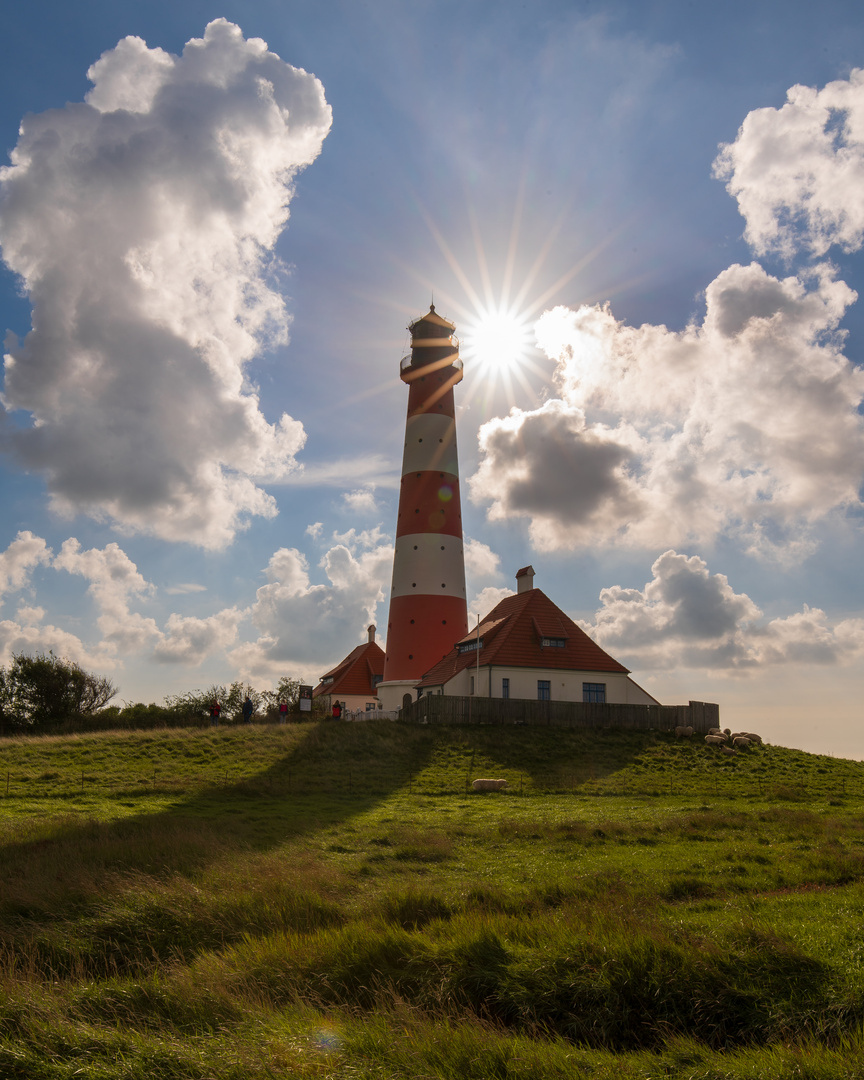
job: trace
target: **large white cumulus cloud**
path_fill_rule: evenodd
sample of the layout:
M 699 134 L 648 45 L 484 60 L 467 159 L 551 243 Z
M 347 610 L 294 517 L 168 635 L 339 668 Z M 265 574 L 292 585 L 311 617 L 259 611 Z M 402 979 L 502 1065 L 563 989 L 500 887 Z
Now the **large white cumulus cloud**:
M 841 319 L 857 296 L 825 261 L 780 278 L 756 263 L 729 266 L 707 288 L 705 318 L 677 332 L 661 325 L 625 326 L 606 305 L 555 308 L 536 324 L 538 345 L 557 362 L 554 397 L 533 411 L 517 410 L 487 423 L 480 430 L 481 465 L 469 482 L 472 499 L 486 503 L 491 520 L 525 519 L 538 550 L 571 549 L 613 543 L 652 548 L 712 541 L 721 533 L 741 540 L 749 551 L 794 557 L 810 549 L 813 524 L 830 514 L 859 507 L 864 470 L 864 370 L 845 357 Z M 832 242 L 855 248 L 864 237 L 864 72 L 855 72 L 848 82 L 831 84 L 820 94 L 797 87 L 785 109 L 750 114 L 735 143 L 720 156 L 748 222 L 748 234 L 756 247 L 786 250 L 793 241 L 821 254 Z
M 259 485 L 287 475 L 305 438 L 301 424 L 287 415 L 268 423 L 243 369 L 256 352 L 287 337 L 287 313 L 274 285 L 273 245 L 286 223 L 293 175 L 317 156 L 332 119 L 319 80 L 285 63 L 259 39 L 245 40 L 239 28 L 219 18 L 176 57 L 130 36 L 102 56 L 87 73 L 94 84 L 86 102 L 25 118 L 10 166 L 0 170 L 0 242 L 5 263 L 20 276 L 33 306 L 33 328 L 22 343 L 8 339 L 3 404 L 7 412 L 27 410 L 33 425 L 5 424 L 4 443 L 25 466 L 43 471 L 57 509 L 111 518 L 121 527 L 217 548 L 227 543 L 249 515 L 273 516 L 276 503 Z
M 531 412 L 517 411 L 485 424 L 479 436 L 484 459 L 470 483 L 473 497 L 489 501 L 491 518 L 528 517 L 537 549 L 571 548 L 612 541 L 647 547 L 713 539 L 721 531 L 737 533 L 752 549 L 803 544 L 808 524 L 837 507 L 857 505 L 864 460 L 864 423 L 856 408 L 864 395 L 864 373 L 843 355 L 838 323 L 855 294 L 823 268 L 808 284 L 795 276 L 780 281 L 755 264 L 727 268 L 708 288 L 704 323 L 676 332 L 661 326 L 628 327 L 618 322 L 607 307 L 557 308 L 542 317 L 537 328 L 539 344 L 559 362 L 555 378 L 560 396 Z M 587 412 L 603 419 L 587 423 Z

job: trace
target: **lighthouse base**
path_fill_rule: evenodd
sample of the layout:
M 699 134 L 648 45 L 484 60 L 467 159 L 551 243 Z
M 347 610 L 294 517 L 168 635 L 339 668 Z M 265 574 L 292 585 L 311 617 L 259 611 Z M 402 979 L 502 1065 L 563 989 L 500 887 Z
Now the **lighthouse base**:
M 415 678 L 408 680 L 397 680 L 379 683 L 376 689 L 381 710 L 396 710 L 402 708 L 404 698 L 407 694 L 412 701 L 416 700 L 417 694 L 415 686 L 419 679 Z

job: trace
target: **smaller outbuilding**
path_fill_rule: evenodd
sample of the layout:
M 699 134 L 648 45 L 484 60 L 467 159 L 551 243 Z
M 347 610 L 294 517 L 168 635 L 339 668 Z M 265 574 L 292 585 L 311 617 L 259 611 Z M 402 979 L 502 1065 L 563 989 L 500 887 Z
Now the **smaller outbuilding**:
M 321 703 L 328 714 L 336 700 L 342 702 L 345 708 L 352 711 L 360 710 L 368 712 L 379 708 L 377 688 L 383 677 L 385 654 L 375 640 L 376 626 L 371 624 L 367 629 L 367 642 L 358 646 L 336 666 L 322 676 L 320 681 L 313 691 L 313 699 Z

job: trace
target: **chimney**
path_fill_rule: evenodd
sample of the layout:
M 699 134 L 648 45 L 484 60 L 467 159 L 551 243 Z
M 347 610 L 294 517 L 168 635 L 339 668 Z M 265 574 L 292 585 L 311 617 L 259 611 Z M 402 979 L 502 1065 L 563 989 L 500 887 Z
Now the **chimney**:
M 533 590 L 534 586 L 533 581 L 535 572 L 533 566 L 529 565 L 518 570 L 516 574 L 517 588 L 517 593 L 521 593 Z
M 376 627 L 374 624 L 370 624 L 367 629 L 367 639 L 370 644 L 375 642 Z

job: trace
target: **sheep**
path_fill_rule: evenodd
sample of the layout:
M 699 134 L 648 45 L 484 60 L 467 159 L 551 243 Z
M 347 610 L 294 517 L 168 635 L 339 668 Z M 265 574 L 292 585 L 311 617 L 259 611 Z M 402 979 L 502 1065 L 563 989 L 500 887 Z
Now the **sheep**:
M 723 735 L 723 730 L 718 727 L 712 727 L 708 729 L 707 735 Z
M 675 736 L 678 738 L 690 738 L 694 732 L 693 726 L 677 726 L 674 730 Z
M 736 755 L 738 751 L 735 749 L 726 745 L 721 745 L 719 748 L 721 753 L 728 755 Z
M 751 743 L 749 739 L 742 735 L 738 735 L 732 740 L 733 746 L 737 749 L 750 749 Z
M 748 732 L 744 732 L 743 735 L 753 743 L 761 746 L 763 742 L 762 738 L 757 734 Z
M 487 791 L 502 790 L 507 787 L 507 779 L 485 779 L 481 778 L 473 780 L 472 785 L 474 792 Z
M 726 745 L 727 740 L 725 735 L 705 735 L 705 741 L 706 745 L 713 746 L 722 746 Z

